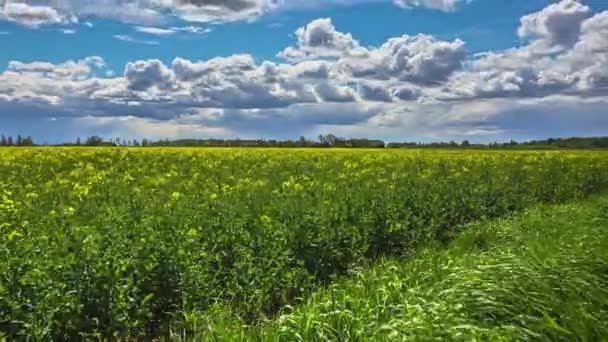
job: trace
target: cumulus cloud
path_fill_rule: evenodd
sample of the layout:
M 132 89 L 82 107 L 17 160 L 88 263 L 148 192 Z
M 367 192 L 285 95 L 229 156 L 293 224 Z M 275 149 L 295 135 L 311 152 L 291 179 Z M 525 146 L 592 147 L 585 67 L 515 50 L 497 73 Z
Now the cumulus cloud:
M 194 62 L 181 58 L 177 58 L 172 62 L 172 66 L 175 71 L 178 78 L 183 81 L 196 81 L 201 78 L 205 78 L 212 83 L 214 78 L 225 76 L 237 77 L 248 71 L 254 70 L 256 66 L 252 56 L 247 54 L 238 54 L 227 57 L 218 57 L 203 61 Z
M 153 87 L 155 87 L 161 90 L 169 90 L 175 87 L 175 75 L 173 71 L 169 69 L 159 60 L 151 60 L 147 61 L 139 61 L 127 64 L 125 70 L 124 75 L 127 81 L 128 88 L 135 91 L 145 91 Z
M 6 0 L 4 5 L 0 2 L 0 19 L 9 20 L 33 27 L 48 24 L 63 24 L 73 21 L 76 17 L 93 15 L 101 17 L 114 19 L 130 23 L 149 24 L 161 24 L 167 22 L 167 14 L 176 15 L 188 21 L 197 22 L 216 22 L 241 20 L 258 16 L 278 6 L 273 0 L 117 0 Z
M 465 57 L 464 42 L 458 39 L 452 42 L 440 41 L 431 36 L 425 35 L 412 36 L 405 36 L 391 39 L 377 50 L 373 52 L 379 55 L 380 64 L 376 65 L 376 76 L 388 76 L 415 83 L 430 84 L 444 81 L 456 70 L 460 68 Z
M 105 61 L 101 57 L 93 56 L 78 61 L 68 60 L 67 62 L 60 64 L 54 64 L 46 62 L 37 62 L 25 63 L 18 61 L 10 61 L 7 68 L 8 71 L 22 74 L 25 73 L 36 73 L 48 78 L 59 79 L 82 80 L 90 77 L 95 69 L 102 69 L 106 67 Z
M 0 3 L 0 18 L 35 28 L 42 25 L 61 24 L 68 24 L 78 22 L 78 17 L 93 15 L 133 23 L 161 23 L 165 21 L 163 14 L 161 13 L 163 0 L 48 0 L 5 0 L 4 4 Z
M 330 18 L 321 18 L 313 21 L 305 26 L 298 29 L 295 33 L 297 40 L 297 45 L 292 47 L 287 48 L 278 54 L 279 57 L 292 61 L 322 58 L 337 58 L 346 55 L 358 55 L 367 53 L 360 45 L 359 42 L 354 39 L 350 33 L 344 33 L 337 31 Z
M 520 36 L 530 38 L 529 44 L 499 52 L 490 52 L 472 61 L 470 68 L 458 72 L 448 82 L 437 97 L 451 100 L 464 99 L 514 97 L 544 97 L 557 94 L 585 96 L 599 96 L 608 95 L 606 84 L 606 63 L 608 59 L 608 11 L 592 15 L 589 8 L 576 1 L 564 0 L 535 13 L 523 17 L 518 32 Z
M 529 40 L 540 40 L 550 46 L 561 46 L 565 47 L 570 46 L 576 42 L 580 33 L 582 23 L 590 15 L 591 9 L 576 0 L 562 0 L 560 2 L 550 5 L 541 11 L 527 15 L 521 18 L 521 24 L 518 30 L 518 34 L 521 38 Z
M 401 87 L 397 87 L 392 90 L 392 95 L 397 98 L 406 101 L 411 101 L 416 100 L 420 97 L 422 92 L 421 92 L 420 88 L 416 87 L 404 86 L 399 86 Z
M 299 28 L 295 34 L 297 41 L 296 45 L 284 49 L 278 56 L 292 62 L 305 61 L 323 59 L 337 61 L 343 72 L 349 73 L 356 78 L 362 78 L 367 77 L 381 79 L 388 79 L 393 78 L 409 82 L 431 84 L 444 81 L 456 70 L 461 66 L 466 56 L 464 42 L 458 39 L 451 42 L 441 41 L 429 35 L 405 36 L 389 39 L 386 43 L 377 48 L 364 48 L 348 33 L 342 33 L 335 28 L 329 18 L 315 20 L 304 27 Z
M 359 93 L 363 99 L 370 101 L 391 102 L 392 100 L 392 96 L 389 91 L 385 88 L 383 84 L 375 84 L 364 82 L 360 82 L 358 86 Z
M 49 6 L 31 5 L 24 3 L 7 3 L 0 7 L 0 20 L 4 20 L 13 22 L 34 28 L 44 25 L 59 24 L 63 24 L 77 22 L 77 18 L 73 16 L 65 16 L 61 14 L 55 9 Z
M 209 22 L 241 20 L 258 16 L 272 9 L 278 7 L 276 1 L 270 0 L 176 0 L 173 5 L 182 18 L 189 21 L 198 22 Z
M 329 82 L 322 82 L 317 84 L 315 88 L 315 92 L 322 101 L 327 102 L 354 102 L 356 99 L 354 90 L 352 88 L 345 86 L 339 86 L 332 84 Z
M 403 36 L 391 38 L 379 46 L 364 47 L 349 33 L 340 32 L 329 19 L 318 19 L 297 30 L 293 46 L 281 52 L 282 61 L 261 61 L 246 53 L 195 61 L 177 57 L 170 64 L 156 59 L 129 62 L 120 76 L 102 77 L 108 70 L 102 58 L 94 57 L 62 63 L 12 61 L 0 76 L 0 114 L 18 112 L 25 117 L 88 118 L 89 122 L 98 122 L 103 118 L 114 125 L 122 118 L 130 117 L 134 127 L 165 127 L 163 123 L 170 122 L 172 127 L 202 127 L 226 133 L 276 137 L 278 131 L 287 138 L 321 130 L 357 134 L 381 129 L 392 134 L 449 134 L 453 136 L 488 136 L 521 130 L 534 125 L 516 113 L 555 110 L 564 126 L 576 120 L 575 116 L 568 117 L 567 112 L 576 112 L 577 103 L 594 110 L 585 118 L 600 123 L 600 107 L 608 101 L 608 12 L 591 13 L 582 5 L 566 0 L 523 18 L 519 32 L 526 42 L 519 47 L 467 57 L 464 41 L 445 41 L 429 35 Z M 550 120 L 549 114 L 530 114 L 530 118 Z M 576 35 L 563 34 L 569 24 Z M 510 120 L 516 115 L 523 122 L 520 126 Z M 571 20 L 557 14 L 568 12 Z
M 357 56 L 349 55 L 342 56 L 338 61 L 340 70 L 354 78 L 363 78 L 404 82 L 427 85 L 437 85 L 447 80 L 451 74 L 460 68 L 466 56 L 464 42 L 457 40 L 450 42 L 438 40 L 431 36 L 426 35 L 410 36 L 405 35 L 400 37 L 390 39 L 384 44 L 377 48 L 369 48 L 366 54 Z
M 49 24 L 66 24 L 79 17 L 96 16 L 118 20 L 129 23 L 152 25 L 166 24 L 171 21 L 167 16 L 176 16 L 186 21 L 195 22 L 216 23 L 243 20 L 252 20 L 264 14 L 277 10 L 292 10 L 300 8 L 305 8 L 340 5 L 345 5 L 352 2 L 341 0 L 304 0 L 300 1 L 290 0 L 1 0 L 0 5 L 1 11 L 0 20 L 8 20 L 32 27 Z M 466 0 L 393 0 L 394 5 L 404 8 L 409 7 L 423 7 L 445 11 L 452 11 L 456 9 L 458 4 Z M 358 0 L 351 3 L 373 2 L 378 0 Z

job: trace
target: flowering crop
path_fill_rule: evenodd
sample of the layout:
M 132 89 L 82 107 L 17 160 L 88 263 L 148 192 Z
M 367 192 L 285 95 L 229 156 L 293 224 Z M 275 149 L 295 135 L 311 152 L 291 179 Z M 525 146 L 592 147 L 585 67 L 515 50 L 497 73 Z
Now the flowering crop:
M 173 329 L 187 329 L 201 322 L 196 318 L 217 307 L 227 307 L 246 322 L 255 322 L 295 302 L 319 285 L 379 257 L 411 255 L 422 243 L 452 239 L 459 224 L 504 215 L 539 202 L 560 202 L 603 190 L 608 186 L 608 154 L 597 152 L 360 151 L 346 150 L 196 149 L 34 148 L 0 150 L 0 332 L 13 339 L 65 340 L 71 338 L 161 336 Z

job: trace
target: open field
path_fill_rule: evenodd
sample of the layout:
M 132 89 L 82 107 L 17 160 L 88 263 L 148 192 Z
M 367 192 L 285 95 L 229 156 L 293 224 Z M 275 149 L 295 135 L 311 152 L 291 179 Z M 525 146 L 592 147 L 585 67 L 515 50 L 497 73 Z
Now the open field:
M 307 327 L 308 318 L 330 310 L 314 301 L 327 301 L 322 288 L 335 284 L 336 278 L 363 274 L 376 293 L 386 271 L 356 272 L 386 258 L 409 258 L 426 245 L 443 244 L 457 237 L 462 224 L 499 217 L 543 203 L 558 203 L 579 199 L 608 188 L 608 152 L 527 152 L 335 150 L 209 149 L 35 148 L 0 150 L 0 260 L 0 319 L 0 331 L 11 340 L 30 336 L 33 340 L 151 336 L 206 337 L 218 316 L 229 315 L 229 333 L 249 334 L 251 330 L 237 331 L 240 324 L 258 324 L 288 311 L 287 306 L 303 305 L 286 326 L 287 336 L 307 338 L 322 337 L 361 339 L 380 337 L 354 320 L 343 326 Z M 457 319 L 460 310 L 438 306 L 440 317 L 423 311 L 419 319 L 445 318 L 445 324 L 472 324 L 478 320 L 503 318 L 496 316 Z M 362 320 L 392 323 L 389 312 L 376 312 L 369 295 L 349 291 L 370 304 L 361 304 Z M 553 260 L 571 271 L 571 260 L 600 260 L 605 254 L 583 255 L 582 249 L 571 248 L 572 255 L 553 250 Z M 446 281 L 428 291 L 448 291 L 445 303 L 466 306 L 456 294 L 473 287 Z M 503 256 L 513 263 L 521 255 L 509 249 L 480 257 L 480 264 L 492 264 Z M 524 334 L 503 325 L 497 330 L 463 330 L 465 334 Z M 473 284 L 502 285 L 504 275 L 497 271 Z M 464 250 L 455 263 L 477 274 Z M 572 281 L 596 281 L 589 286 L 606 284 L 573 272 Z M 415 333 L 405 325 L 394 328 L 398 337 Z M 391 289 L 395 301 L 412 299 L 399 290 Z M 552 229 L 546 240 L 561 242 L 558 229 Z M 531 266 L 530 271 L 543 278 L 548 269 Z M 580 272 L 606 272 L 605 264 L 597 263 L 599 269 L 584 269 Z M 581 243 L 594 241 L 591 231 Z M 410 278 L 425 274 L 409 270 Z M 539 306 L 559 303 L 539 300 Z M 349 328 L 365 330 L 358 335 Z M 406 276 L 402 286 L 410 287 Z

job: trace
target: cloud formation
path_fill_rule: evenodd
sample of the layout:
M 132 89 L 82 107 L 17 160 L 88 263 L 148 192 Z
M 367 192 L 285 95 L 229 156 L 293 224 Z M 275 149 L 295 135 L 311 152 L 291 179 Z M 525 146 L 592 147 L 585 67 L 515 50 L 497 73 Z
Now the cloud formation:
M 55 8 L 48 6 L 40 6 L 38 5 L 32 6 L 25 3 L 6 3 L 0 7 L 0 20 L 4 20 L 24 25 L 32 28 L 36 28 L 42 25 L 59 24 L 66 24 L 76 22 L 79 20 L 74 16 L 66 16 L 59 13 Z
M 456 9 L 457 5 L 464 0 L 393 0 L 393 3 L 398 6 L 403 8 L 414 7 L 423 7 L 445 11 L 452 11 Z
M 521 18 L 521 24 L 518 30 L 518 34 L 521 38 L 533 41 L 537 40 L 543 42 L 549 47 L 558 46 L 565 47 L 569 47 L 577 41 L 580 34 L 582 23 L 587 19 L 591 12 L 590 8 L 575 0 L 565 0 L 550 5 L 541 11 L 527 15 Z
M 601 109 L 608 101 L 608 12 L 593 13 L 586 7 L 570 0 L 565 0 L 522 18 L 518 34 L 525 42 L 519 47 L 472 56 L 466 54 L 466 43 L 458 39 L 446 41 L 427 35 L 393 37 L 378 46 L 363 47 L 351 34 L 339 31 L 328 18 L 317 19 L 296 30 L 293 45 L 280 52 L 281 61 L 258 61 L 247 53 L 196 61 L 177 57 L 169 64 L 156 59 L 128 62 L 121 76 L 105 78 L 106 64 L 99 56 L 57 64 L 45 62 L 10 62 L 6 71 L 0 73 L 0 115 L 17 112 L 28 118 L 71 118 L 93 122 L 129 123 L 130 127 L 163 127 L 168 124 L 198 132 L 212 132 L 253 136 L 280 136 L 291 138 L 325 129 L 346 134 L 374 136 L 374 130 L 382 129 L 388 136 L 448 134 L 452 136 L 490 136 L 529 129 L 527 134 L 549 132 L 541 127 L 554 110 L 562 127 L 570 124 L 581 131 L 586 125 L 574 122 L 583 117 L 589 122 L 605 122 Z M 576 112 L 577 102 L 590 110 L 585 116 L 567 114 Z M 214 1 L 183 6 L 212 6 Z
M 134 28 L 137 32 L 149 34 L 159 36 L 170 36 L 182 32 L 194 34 L 201 34 L 210 32 L 212 30 L 209 28 L 203 29 L 203 28 L 196 26 L 173 27 L 161 28 L 163 27 L 143 26 L 135 26 Z
M 0 19 L 14 22 L 34 28 L 44 25 L 67 24 L 77 21 L 79 17 L 88 16 L 95 16 L 143 25 L 161 25 L 169 22 L 168 17 L 175 16 L 187 21 L 204 23 L 215 22 L 227 22 L 254 19 L 266 13 L 278 10 L 286 10 L 305 7 L 316 7 L 349 4 L 350 0 L 329 0 L 325 1 L 313 0 L 1 0 L 0 5 Z M 402 8 L 422 7 L 445 11 L 453 11 L 462 0 L 393 0 L 394 4 Z M 352 0 L 353 3 L 373 1 L 378 0 Z

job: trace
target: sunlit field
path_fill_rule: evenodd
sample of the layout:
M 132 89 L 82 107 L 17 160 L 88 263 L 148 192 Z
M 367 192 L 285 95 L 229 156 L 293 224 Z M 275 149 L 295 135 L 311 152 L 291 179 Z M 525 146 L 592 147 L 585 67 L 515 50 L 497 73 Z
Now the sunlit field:
M 416 150 L 262 149 L 13 148 L 0 150 L 0 334 L 11 340 L 29 337 L 35 340 L 144 338 L 201 339 L 223 333 L 253 334 L 249 338 L 297 340 L 297 329 L 306 330 L 305 340 L 373 337 L 372 330 L 381 326 L 370 326 L 355 330 L 309 326 L 303 321 L 287 322 L 280 317 L 315 298 L 323 298 L 323 290 L 364 273 L 377 285 L 373 271 L 380 261 L 412 260 L 427 246 L 445 246 L 458 237 L 465 224 L 507 217 L 539 205 L 579 200 L 608 188 L 608 152 L 523 152 Z M 218 316 L 228 319 L 221 331 L 212 329 Z M 267 325 L 275 328 L 268 336 L 261 335 Z M 383 317 L 395 307 L 389 310 L 367 318 Z M 606 293 L 606 287 L 597 289 L 599 298 Z M 534 330 L 528 337 L 546 336 Z M 466 305 L 449 296 L 454 305 Z M 351 315 L 357 317 L 357 307 L 353 305 Z M 454 282 L 455 291 L 465 291 Z M 398 291 L 408 292 L 407 284 Z M 490 315 L 484 320 L 501 319 Z

